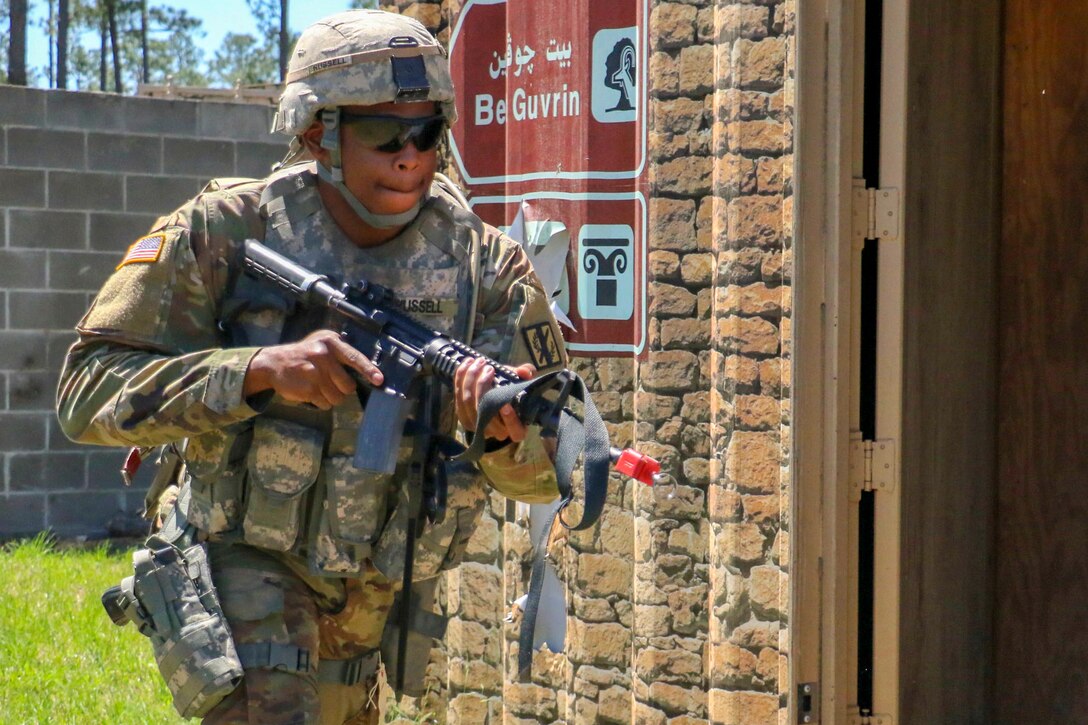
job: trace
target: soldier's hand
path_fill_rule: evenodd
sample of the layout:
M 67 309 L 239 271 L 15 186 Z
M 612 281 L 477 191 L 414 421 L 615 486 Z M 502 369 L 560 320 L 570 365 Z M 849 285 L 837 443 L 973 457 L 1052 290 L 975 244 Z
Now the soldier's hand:
M 469 431 L 474 431 L 476 426 L 479 401 L 487 391 L 494 387 L 495 375 L 494 369 L 480 358 L 464 361 L 455 372 L 454 381 L 454 389 L 457 417 L 462 426 Z M 527 428 L 518 417 L 512 406 L 508 404 L 502 407 L 485 428 L 484 435 L 491 439 L 519 442 L 525 439 Z M 532 365 L 525 364 L 515 369 L 521 379 L 531 379 L 536 371 Z
M 247 396 L 267 390 L 273 390 L 287 401 L 311 404 L 322 409 L 328 409 L 338 404 L 357 387 L 351 372 L 356 373 L 374 386 L 381 386 L 383 375 L 370 359 L 352 347 L 331 330 L 317 330 L 298 342 L 262 348 L 251 360 L 244 379 L 243 394 Z

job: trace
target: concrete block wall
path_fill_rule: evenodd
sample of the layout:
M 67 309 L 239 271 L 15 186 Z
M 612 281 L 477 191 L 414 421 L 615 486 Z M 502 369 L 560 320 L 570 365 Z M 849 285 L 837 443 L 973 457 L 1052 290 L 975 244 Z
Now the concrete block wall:
M 143 480 L 126 491 L 118 474 L 124 451 L 71 444 L 59 431 L 53 409 L 59 366 L 74 337 L 73 328 L 127 247 L 161 215 L 168 213 L 201 189 L 208 179 L 219 176 L 263 176 L 287 148 L 283 138 L 269 135 L 272 109 L 262 105 L 154 99 L 0 86 L 0 539 L 50 529 L 62 535 L 105 535 L 112 519 L 142 507 Z

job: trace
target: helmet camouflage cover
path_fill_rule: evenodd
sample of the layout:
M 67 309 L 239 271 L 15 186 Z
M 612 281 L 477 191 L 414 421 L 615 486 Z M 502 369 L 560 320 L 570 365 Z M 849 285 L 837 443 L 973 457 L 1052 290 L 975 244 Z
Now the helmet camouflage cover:
M 337 14 L 314 23 L 301 34 L 289 63 L 286 82 L 273 123 L 272 131 L 298 136 L 312 124 L 320 110 L 345 106 L 428 100 L 439 103 L 443 114 L 451 123 L 455 120 L 454 91 L 445 50 L 420 22 L 408 17 L 377 10 L 355 10 Z

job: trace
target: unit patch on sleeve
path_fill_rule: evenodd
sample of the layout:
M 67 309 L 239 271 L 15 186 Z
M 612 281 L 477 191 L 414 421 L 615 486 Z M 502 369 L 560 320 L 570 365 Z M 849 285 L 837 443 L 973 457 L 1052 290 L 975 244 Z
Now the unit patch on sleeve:
M 153 263 L 159 260 L 166 237 L 165 233 L 157 233 L 140 238 L 132 244 L 119 264 L 117 270 L 128 264 L 139 263 Z
M 561 353 L 551 325 L 547 322 L 542 322 L 522 329 L 521 331 L 533 364 L 539 369 L 551 367 L 560 363 L 562 359 Z

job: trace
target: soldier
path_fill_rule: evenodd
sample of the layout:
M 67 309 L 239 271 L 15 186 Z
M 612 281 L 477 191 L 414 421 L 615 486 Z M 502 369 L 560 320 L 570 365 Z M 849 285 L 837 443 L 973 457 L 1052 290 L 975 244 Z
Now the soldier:
M 75 441 L 101 445 L 170 446 L 178 452 L 180 493 L 161 538 L 205 545 L 210 571 L 245 677 L 225 698 L 196 696 L 218 662 L 156 651 L 178 708 L 212 723 L 376 722 L 376 708 L 370 697 L 379 650 L 405 565 L 406 463 L 412 455 L 412 436 L 405 436 L 396 474 L 384 477 L 352 467 L 356 432 L 365 409 L 365 386 L 382 386 L 378 368 L 307 311 L 239 273 L 242 240 L 252 238 L 338 281 L 364 277 L 392 288 L 403 305 L 430 324 L 517 368 L 522 378 L 566 363 L 548 301 L 521 247 L 457 204 L 449 189 L 434 180 L 437 142 L 456 113 L 446 53 L 418 21 L 379 11 L 350 11 L 319 21 L 300 35 L 273 127 L 293 138 L 282 168 L 262 180 L 217 180 L 132 245 L 77 328 L 79 338 L 67 355 L 58 393 L 58 413 L 64 432 Z M 554 470 L 536 429 L 525 427 L 508 407 L 487 426 L 488 450 L 476 468 L 450 466 L 448 510 L 440 525 L 429 525 L 419 542 L 413 574 L 425 594 L 442 570 L 456 564 L 484 504 L 485 482 L 520 501 L 541 502 L 556 498 Z M 475 362 L 462 365 L 444 407 L 443 431 L 474 430 L 479 397 L 493 386 L 493 369 Z M 427 633 L 439 636 L 444 623 L 434 615 L 413 617 Z M 139 614 L 158 626 L 151 595 L 144 594 Z M 426 661 L 429 647 L 416 645 L 409 655 Z

